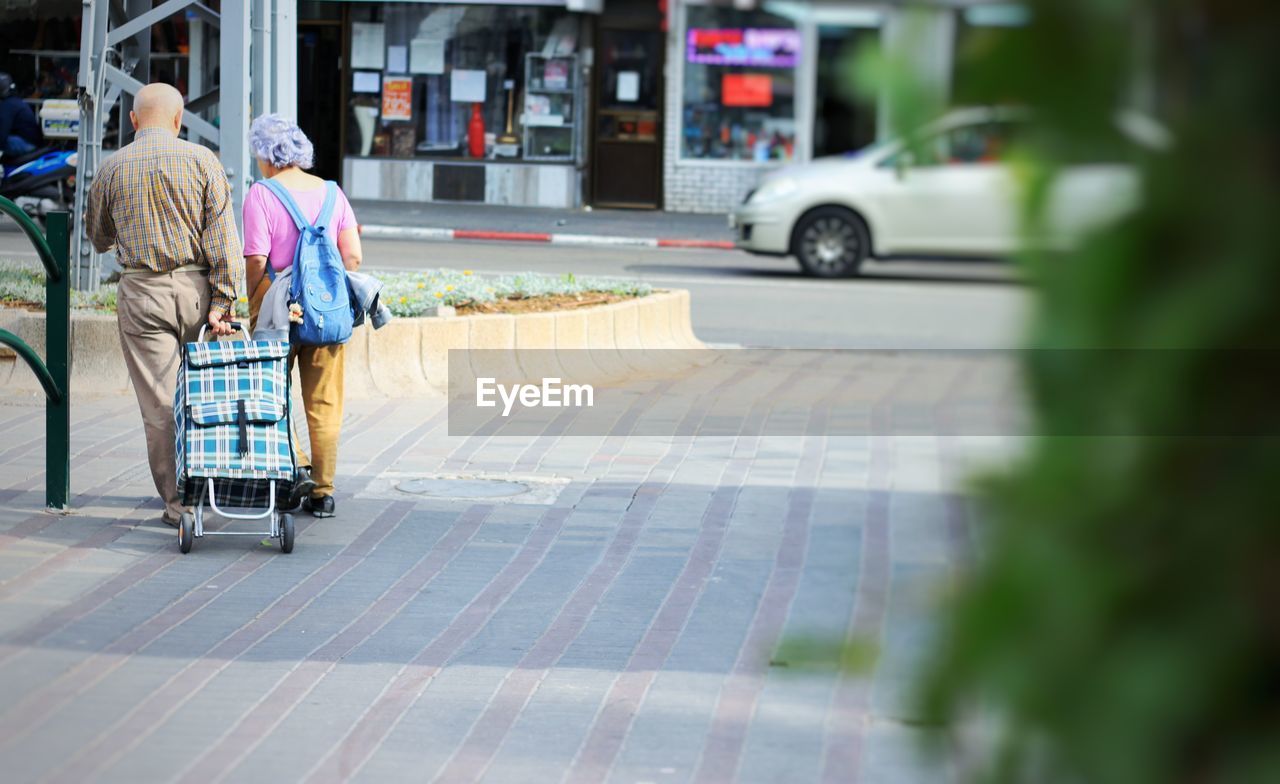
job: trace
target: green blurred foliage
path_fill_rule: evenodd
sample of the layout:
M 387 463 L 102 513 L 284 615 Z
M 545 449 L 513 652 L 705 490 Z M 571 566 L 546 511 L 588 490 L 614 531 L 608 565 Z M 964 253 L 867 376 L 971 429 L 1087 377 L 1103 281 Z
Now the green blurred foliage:
M 1024 216 L 1030 233 L 1040 228 L 1047 191 L 1062 165 L 1121 154 L 1141 169 L 1141 207 L 1068 254 L 1023 253 L 1039 301 L 1029 345 L 1060 350 L 1030 353 L 1025 372 L 1039 433 L 1131 432 L 1117 437 L 1037 437 L 1017 467 L 979 483 L 984 509 L 977 545 L 981 555 L 946 609 L 935 654 L 920 679 L 921 706 L 931 722 L 981 721 L 978 779 L 997 782 L 1058 781 L 1122 784 L 1280 781 L 1280 493 L 1280 404 L 1276 377 L 1259 375 L 1259 363 L 1240 361 L 1239 348 L 1275 350 L 1280 342 L 1280 106 L 1274 90 L 1280 70 L 1280 4 L 1234 0 L 1032 0 L 1032 24 L 1016 34 L 982 37 L 966 52 L 968 102 L 1019 102 L 1032 108 L 1034 128 L 1021 142 L 1026 181 Z M 1170 150 L 1144 149 L 1117 132 L 1116 112 L 1133 106 L 1158 118 L 1174 140 Z M 1190 429 L 1205 433 L 1254 432 L 1254 437 L 1178 438 Z

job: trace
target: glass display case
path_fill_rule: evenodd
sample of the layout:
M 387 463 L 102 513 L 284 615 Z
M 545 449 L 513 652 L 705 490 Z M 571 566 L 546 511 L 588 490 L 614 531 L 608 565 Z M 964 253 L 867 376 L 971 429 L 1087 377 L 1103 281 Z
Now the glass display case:
M 573 54 L 548 56 L 543 54 L 531 53 L 526 55 L 524 108 L 522 117 L 524 158 L 528 160 L 555 161 L 572 161 L 576 158 L 577 122 L 576 82 L 577 78 L 577 56 Z

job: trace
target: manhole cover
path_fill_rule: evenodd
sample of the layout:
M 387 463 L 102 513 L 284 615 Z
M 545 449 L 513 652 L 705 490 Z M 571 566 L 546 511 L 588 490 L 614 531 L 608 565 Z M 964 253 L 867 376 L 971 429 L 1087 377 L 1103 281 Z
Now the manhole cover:
M 451 501 L 479 503 L 548 505 L 555 503 L 560 491 L 569 484 L 569 479 L 563 477 L 497 473 L 492 474 L 416 473 L 386 471 L 374 478 L 356 497 L 404 501 L 414 497 L 426 501 Z
M 460 479 L 428 478 L 426 479 L 408 479 L 398 482 L 395 486 L 398 491 L 412 494 L 443 498 L 507 498 L 528 493 L 531 488 L 523 482 L 494 479 Z

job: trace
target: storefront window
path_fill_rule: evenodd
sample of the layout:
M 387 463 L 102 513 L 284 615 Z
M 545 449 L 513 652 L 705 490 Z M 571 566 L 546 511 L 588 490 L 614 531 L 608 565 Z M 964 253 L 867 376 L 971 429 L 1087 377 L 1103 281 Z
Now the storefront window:
M 407 3 L 352 4 L 348 77 L 349 102 L 346 151 L 349 155 L 402 157 L 475 157 L 469 133 L 483 124 L 484 158 L 548 157 L 568 152 L 575 129 L 574 114 L 579 97 L 575 55 L 578 48 L 578 19 L 561 8 Z M 527 142 L 522 119 L 526 111 L 539 112 L 537 130 Z M 557 119 L 564 129 L 556 134 L 543 128 Z M 538 72 L 526 79 L 527 63 L 534 63 Z
M 687 6 L 682 109 L 682 157 L 692 159 L 767 162 L 792 160 L 795 146 L 795 96 L 796 72 L 802 40 L 792 21 L 767 13 L 715 6 Z

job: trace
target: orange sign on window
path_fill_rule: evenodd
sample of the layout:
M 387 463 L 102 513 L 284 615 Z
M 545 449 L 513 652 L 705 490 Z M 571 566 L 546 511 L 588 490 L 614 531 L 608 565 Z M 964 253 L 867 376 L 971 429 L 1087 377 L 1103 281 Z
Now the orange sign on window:
M 732 107 L 766 107 L 772 105 L 772 76 L 765 74 L 725 74 L 722 78 L 722 105 Z
M 406 120 L 412 120 L 412 77 L 384 77 L 382 84 L 382 119 L 387 121 Z

